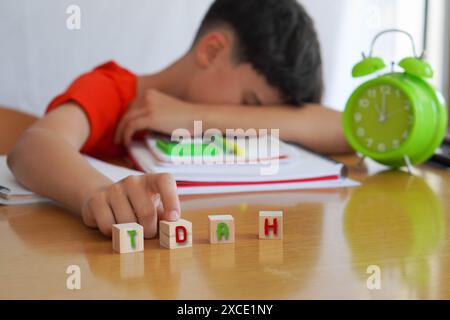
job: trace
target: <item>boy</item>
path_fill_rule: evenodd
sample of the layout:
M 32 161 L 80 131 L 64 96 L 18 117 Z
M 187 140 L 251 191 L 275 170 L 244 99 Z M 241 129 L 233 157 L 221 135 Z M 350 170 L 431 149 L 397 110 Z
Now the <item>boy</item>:
M 129 143 L 136 132 L 150 130 L 168 134 L 178 128 L 191 128 L 194 120 L 203 120 L 203 129 L 216 128 L 224 131 L 228 128 L 279 128 L 281 139 L 298 142 L 320 152 L 340 152 L 348 150 L 340 124 L 340 113 L 319 106 L 322 90 L 322 67 L 319 44 L 312 20 L 295 0 L 217 0 L 213 4 L 204 19 L 191 49 L 175 63 L 159 73 L 138 77 L 114 62 L 109 62 L 76 79 L 66 92 L 57 97 L 50 103 L 46 115 L 24 134 L 8 158 L 8 164 L 18 180 L 32 190 L 57 201 L 80 214 L 86 226 L 100 229 L 103 234 L 110 236 L 113 223 L 139 222 L 143 226 L 146 239 L 156 236 L 158 219 L 177 220 L 180 216 L 180 206 L 173 177 L 168 174 L 149 174 L 138 177 L 130 177 L 115 184 L 94 169 L 83 158 L 79 152 L 101 157 L 119 156 L 125 152 L 124 146 Z

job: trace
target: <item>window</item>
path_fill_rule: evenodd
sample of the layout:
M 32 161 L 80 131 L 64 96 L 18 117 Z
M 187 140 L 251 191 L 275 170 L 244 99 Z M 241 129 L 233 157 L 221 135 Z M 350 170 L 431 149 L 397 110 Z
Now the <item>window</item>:
M 450 3 L 446 0 L 427 0 L 429 9 L 428 15 L 427 50 L 427 59 L 431 64 L 435 70 L 435 76 L 432 82 L 445 95 L 448 103 L 450 96 L 450 81 L 449 77 L 450 69 L 450 33 L 447 31 L 450 30 L 450 23 L 448 18 L 450 15 Z

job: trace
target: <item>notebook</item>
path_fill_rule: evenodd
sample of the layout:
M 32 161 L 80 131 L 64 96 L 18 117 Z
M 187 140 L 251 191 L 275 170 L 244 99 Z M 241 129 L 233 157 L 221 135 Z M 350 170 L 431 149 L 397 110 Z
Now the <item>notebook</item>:
M 280 147 L 277 155 L 272 154 L 263 161 L 253 161 L 258 159 L 253 158 L 249 163 L 238 161 L 234 165 L 227 160 L 220 163 L 196 163 L 178 164 L 179 159 L 175 156 L 175 161 L 170 157 L 157 150 L 157 142 L 150 136 L 143 142 L 133 142 L 129 147 L 129 158 L 139 170 L 146 172 L 169 172 L 175 177 L 180 194 L 205 194 L 285 190 L 348 187 L 359 185 L 345 176 L 345 166 L 340 163 L 333 161 L 301 147 L 285 143 L 280 141 Z M 261 174 L 263 169 L 269 170 L 277 162 L 276 173 L 272 174 Z

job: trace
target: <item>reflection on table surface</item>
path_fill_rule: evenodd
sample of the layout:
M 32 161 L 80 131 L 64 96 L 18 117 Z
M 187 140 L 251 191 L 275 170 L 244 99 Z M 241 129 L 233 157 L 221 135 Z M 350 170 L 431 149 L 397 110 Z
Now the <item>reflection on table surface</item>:
M 344 211 L 344 233 L 348 244 L 351 250 L 353 269 L 363 279 L 367 279 L 366 267 L 370 265 L 376 265 L 382 269 L 384 288 L 387 291 L 396 287 L 401 287 L 408 298 L 426 298 L 433 294 L 433 288 L 428 287 L 434 272 L 433 267 L 437 253 L 442 246 L 446 236 L 446 218 L 443 206 L 439 198 L 422 178 L 405 173 L 388 171 L 376 175 L 368 179 L 363 186 L 353 192 Z

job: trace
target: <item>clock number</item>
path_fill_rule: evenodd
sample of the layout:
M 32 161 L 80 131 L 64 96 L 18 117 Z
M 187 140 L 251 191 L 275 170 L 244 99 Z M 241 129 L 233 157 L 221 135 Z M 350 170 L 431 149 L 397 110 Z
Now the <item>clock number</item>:
M 398 149 L 400 146 L 400 141 L 396 139 L 392 141 L 392 148 L 394 149 Z
M 357 129 L 357 134 L 360 138 L 361 137 L 365 136 L 365 132 L 364 128 L 360 127 Z
M 391 92 L 391 87 L 386 85 L 384 85 L 380 87 L 381 93 L 384 95 L 389 95 Z
M 386 147 L 384 143 L 380 143 L 377 148 L 379 152 L 384 152 L 386 151 Z
M 354 118 L 355 122 L 361 122 L 362 118 L 362 114 L 358 112 L 354 114 Z
M 368 108 L 370 104 L 369 100 L 367 99 L 360 99 L 359 102 L 359 106 L 363 108 Z
M 368 97 L 371 98 L 376 98 L 376 90 L 374 89 L 369 89 L 368 92 Z
M 411 109 L 411 105 L 410 105 L 409 101 L 405 101 L 404 109 L 405 111 L 409 111 Z
M 373 146 L 374 140 L 370 138 L 368 138 L 366 139 L 367 145 L 367 147 L 370 148 Z
M 412 125 L 414 120 L 413 116 L 412 115 L 408 115 L 407 121 L 408 125 Z
M 408 137 L 409 135 L 409 132 L 408 131 L 404 131 L 402 135 L 402 137 L 405 141 Z

